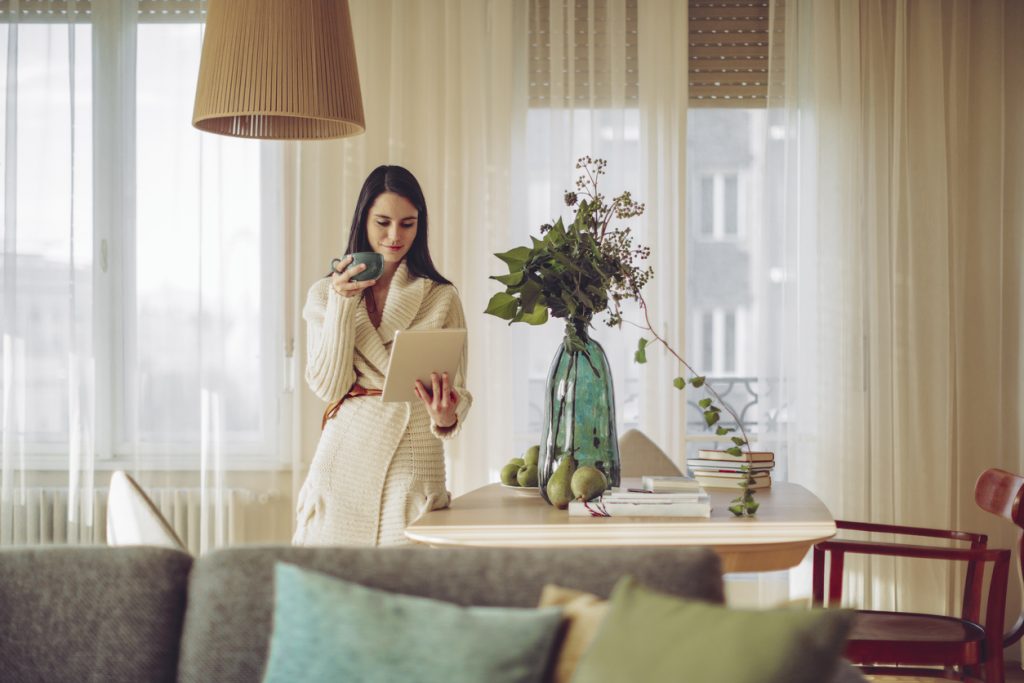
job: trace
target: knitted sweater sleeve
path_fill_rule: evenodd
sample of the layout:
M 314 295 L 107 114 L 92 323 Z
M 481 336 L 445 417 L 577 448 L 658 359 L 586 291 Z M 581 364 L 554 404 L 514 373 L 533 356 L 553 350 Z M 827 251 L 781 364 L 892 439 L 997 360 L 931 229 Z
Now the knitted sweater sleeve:
M 331 403 L 345 395 L 356 381 L 353 359 L 355 336 L 355 313 L 360 297 L 343 297 L 332 289 L 329 278 L 316 281 L 309 291 L 303 311 L 303 317 L 307 323 L 307 349 L 306 380 L 310 388 L 321 400 Z
M 467 370 L 469 341 L 468 337 L 457 369 L 453 384 L 453 388 L 459 398 L 456 407 L 457 420 L 455 425 L 447 429 L 441 428 L 431 421 L 431 431 L 436 437 L 446 440 L 455 437 L 461 430 L 472 403 L 472 396 L 466 387 L 466 374 Z M 443 328 L 466 328 L 466 322 L 461 302 L 453 287 L 453 292 L 447 316 Z

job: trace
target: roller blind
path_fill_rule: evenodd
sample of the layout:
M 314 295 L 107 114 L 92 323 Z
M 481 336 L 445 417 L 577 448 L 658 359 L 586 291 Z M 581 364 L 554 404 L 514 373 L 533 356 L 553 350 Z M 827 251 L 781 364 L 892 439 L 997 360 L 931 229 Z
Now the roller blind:
M 30 23 L 67 22 L 69 14 L 81 21 L 88 21 L 91 14 L 91 2 L 87 0 L 0 0 L 0 21 L 9 22 L 16 18 L 19 22 Z
M 189 23 L 198 22 L 205 20 L 207 0 L 138 0 L 138 22 L 145 23 L 183 22 Z
M 635 107 L 638 99 L 637 44 L 637 0 L 531 0 L 529 8 L 530 38 L 529 98 L 531 107 L 568 106 L 600 108 L 632 103 Z M 552 33 L 557 32 L 556 49 L 552 49 Z
M 71 15 L 77 21 L 90 21 L 92 12 L 92 0 L 0 0 L 0 23 L 7 23 L 16 19 L 20 23 L 36 23 L 67 22 Z M 206 0 L 138 0 L 138 22 L 145 23 L 181 22 L 200 22 L 205 18 Z M 110 2 L 119 2 L 128 0 L 102 0 Z
M 781 34 L 782 11 L 781 2 L 775 11 L 775 22 L 771 22 L 769 0 L 689 0 L 689 102 L 691 107 L 766 107 L 769 80 L 773 69 L 781 67 L 777 56 L 769 57 L 770 36 L 774 33 Z

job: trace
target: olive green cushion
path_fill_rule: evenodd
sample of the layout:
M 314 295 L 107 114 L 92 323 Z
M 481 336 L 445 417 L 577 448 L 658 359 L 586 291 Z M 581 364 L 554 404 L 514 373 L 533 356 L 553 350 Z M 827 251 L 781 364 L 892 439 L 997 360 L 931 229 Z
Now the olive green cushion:
M 854 617 L 852 612 L 837 610 L 738 610 L 708 603 L 681 599 L 649 589 L 627 576 L 618 582 L 611 595 L 608 612 L 594 640 L 580 660 L 572 683 L 591 683 L 642 680 L 646 683 L 674 682 L 707 683 L 818 683 L 829 678 L 836 668 Z

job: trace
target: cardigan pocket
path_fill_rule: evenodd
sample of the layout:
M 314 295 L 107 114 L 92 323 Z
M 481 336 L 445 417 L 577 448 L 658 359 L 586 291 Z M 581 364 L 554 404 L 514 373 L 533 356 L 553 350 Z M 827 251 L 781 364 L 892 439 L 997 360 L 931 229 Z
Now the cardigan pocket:
M 296 529 L 292 541 L 292 545 L 313 545 L 319 542 L 319 528 L 322 523 L 324 511 L 324 502 L 322 496 L 317 492 L 312 491 L 308 479 L 299 492 L 296 510 Z

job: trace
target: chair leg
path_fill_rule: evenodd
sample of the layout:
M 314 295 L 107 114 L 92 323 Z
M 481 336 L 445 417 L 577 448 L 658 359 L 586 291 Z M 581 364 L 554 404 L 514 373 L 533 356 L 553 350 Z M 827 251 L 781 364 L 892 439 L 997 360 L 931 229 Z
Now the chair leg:
M 984 665 L 985 675 L 984 677 L 985 683 L 1004 683 L 1005 671 L 1003 657 L 1003 651 L 1001 647 L 996 647 L 994 652 L 989 653 Z
M 816 545 L 813 549 L 812 578 L 812 604 L 816 606 L 822 606 L 824 603 L 824 573 L 825 553 L 823 549 Z

